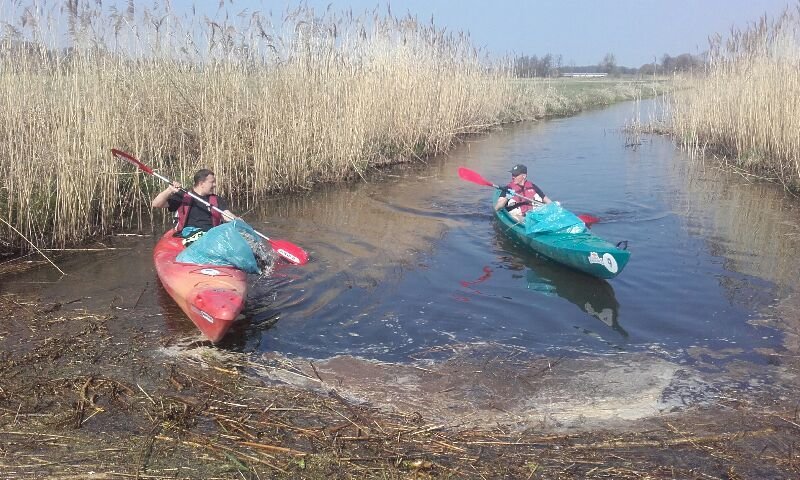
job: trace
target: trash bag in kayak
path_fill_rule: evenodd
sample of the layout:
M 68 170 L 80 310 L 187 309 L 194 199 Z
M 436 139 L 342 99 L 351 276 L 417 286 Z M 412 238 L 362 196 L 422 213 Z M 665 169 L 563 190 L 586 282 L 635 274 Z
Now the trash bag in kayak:
M 211 229 L 191 244 L 177 256 L 176 261 L 184 263 L 191 263 L 205 265 L 233 266 L 248 273 L 262 273 L 262 269 L 271 267 L 273 256 L 271 249 L 262 242 L 252 228 L 245 221 L 235 220 L 215 227 Z
M 526 234 L 555 233 L 566 233 L 571 234 L 582 233 L 587 230 L 586 226 L 583 221 L 571 212 L 553 202 L 531 210 L 526 213 L 525 226 Z

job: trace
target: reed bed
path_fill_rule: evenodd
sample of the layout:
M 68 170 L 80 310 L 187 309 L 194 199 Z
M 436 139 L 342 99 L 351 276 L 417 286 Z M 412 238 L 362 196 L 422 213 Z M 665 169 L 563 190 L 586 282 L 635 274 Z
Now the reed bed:
M 356 177 L 367 169 L 389 163 L 419 159 L 445 151 L 463 135 L 485 131 L 499 124 L 536 118 L 570 107 L 548 84 L 531 84 L 521 88 L 511 80 L 511 68 L 503 60 L 491 61 L 462 33 L 450 33 L 415 18 L 374 11 L 359 16 L 329 10 L 320 14 L 304 6 L 275 16 L 247 10 L 233 16 L 221 12 L 218 19 L 172 10 L 169 3 L 144 10 L 131 1 L 123 11 L 96 0 L 96 4 L 69 2 L 51 7 L 15 2 L 0 4 L 0 18 L 17 19 L 0 30 L 0 214 L 0 250 L 28 251 L 31 245 L 62 247 L 81 243 L 90 237 L 124 229 L 142 229 L 163 217 L 154 218 L 148 201 L 163 186 L 110 156 L 111 147 L 128 151 L 170 178 L 187 183 L 196 169 L 205 166 L 217 172 L 220 192 L 231 199 L 235 207 L 243 211 L 268 192 L 311 188 L 314 184 Z
M 68 2 L 63 10 L 7 6 L 2 18 L 20 18 L 18 26 L 7 25 L 0 49 L 0 168 L 3 179 L 0 216 L 35 244 L 62 246 L 117 228 L 140 228 L 150 221 L 149 197 L 162 186 L 131 171 L 108 154 L 112 146 L 130 151 L 169 177 L 185 181 L 198 166 L 212 167 L 221 181 L 220 190 L 242 207 L 254 202 L 259 194 L 280 189 L 307 188 L 316 182 L 335 181 L 360 173 L 372 165 L 433 154 L 447 149 L 459 134 L 475 132 L 508 120 L 503 113 L 512 99 L 503 68 L 488 68 L 463 34 L 448 34 L 410 18 L 374 15 L 358 17 L 327 13 L 321 17 L 308 8 L 285 12 L 277 24 L 259 12 L 243 13 L 233 19 L 184 18 L 167 5 L 158 10 L 138 10 L 131 1 L 125 11 Z M 18 248 L 27 244 L 5 227 L 2 236 Z M 69 39 L 65 50 L 61 33 Z
M 745 30 L 733 30 L 726 41 L 719 36 L 711 40 L 708 69 L 683 80 L 688 88 L 677 90 L 671 106 L 671 129 L 683 146 L 695 152 L 716 154 L 732 165 L 745 169 L 761 177 L 783 184 L 787 190 L 797 192 L 800 188 L 800 60 L 800 7 L 793 10 L 787 9 L 782 16 L 772 21 L 764 17 Z

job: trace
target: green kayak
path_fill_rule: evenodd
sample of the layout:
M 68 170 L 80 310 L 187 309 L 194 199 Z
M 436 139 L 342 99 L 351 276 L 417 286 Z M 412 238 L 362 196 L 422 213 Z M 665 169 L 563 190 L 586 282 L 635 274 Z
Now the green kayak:
M 602 239 L 588 231 L 584 233 L 562 233 L 554 232 L 526 234 L 525 223 L 517 223 L 505 209 L 496 212 L 496 216 L 501 223 L 501 227 L 506 234 L 514 240 L 521 243 L 537 253 L 563 265 L 599 278 L 608 279 L 615 277 L 624 269 L 630 257 L 630 252 Z M 495 204 L 500 192 L 496 192 L 494 196 Z

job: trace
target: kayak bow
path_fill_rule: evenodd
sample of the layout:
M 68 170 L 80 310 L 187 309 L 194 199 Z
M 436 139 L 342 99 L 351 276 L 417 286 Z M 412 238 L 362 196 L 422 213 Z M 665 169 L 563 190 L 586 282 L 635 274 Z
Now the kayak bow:
M 244 271 L 228 266 L 204 265 L 190 264 L 178 262 L 176 258 L 184 248 L 181 237 L 174 237 L 174 229 L 166 232 L 157 243 L 154 252 L 154 262 L 158 276 L 165 289 L 185 313 L 205 336 L 214 343 L 220 341 L 234 322 L 244 306 L 247 292 L 247 275 Z

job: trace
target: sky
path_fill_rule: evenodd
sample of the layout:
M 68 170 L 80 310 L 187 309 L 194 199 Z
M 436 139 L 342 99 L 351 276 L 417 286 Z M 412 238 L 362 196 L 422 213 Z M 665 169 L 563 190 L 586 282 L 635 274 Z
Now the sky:
M 743 28 L 756 21 L 765 13 L 771 18 L 780 15 L 787 6 L 795 8 L 796 0 L 400 0 L 388 2 L 395 17 L 410 13 L 427 22 L 433 17 L 434 24 L 449 31 L 469 32 L 474 45 L 488 51 L 492 56 L 562 54 L 564 65 L 596 65 L 608 53 L 615 55 L 617 66 L 637 67 L 658 60 L 665 54 L 676 56 L 683 53 L 699 54 L 708 49 L 708 37 L 716 33 L 726 35 L 732 26 Z M 305 0 L 305 4 L 323 13 L 328 7 L 342 12 L 352 8 L 354 15 L 378 8 L 385 13 L 387 2 L 375 0 Z M 245 8 L 277 14 L 299 4 L 299 0 L 224 0 L 231 12 L 238 12 Z M 191 0 L 173 0 L 173 7 L 181 3 L 191 5 Z M 216 10 L 217 2 L 199 2 L 195 4 L 210 3 Z

